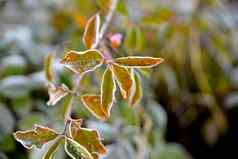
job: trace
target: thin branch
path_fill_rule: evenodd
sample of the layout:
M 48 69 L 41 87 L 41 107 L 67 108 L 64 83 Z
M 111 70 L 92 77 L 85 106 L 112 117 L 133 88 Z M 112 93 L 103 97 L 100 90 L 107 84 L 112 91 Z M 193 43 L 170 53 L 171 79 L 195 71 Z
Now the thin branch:
M 75 81 L 75 85 L 73 91 L 76 95 L 80 87 L 80 83 L 83 76 L 84 75 L 78 75 Z
M 93 48 L 97 48 L 100 42 L 103 38 L 105 34 L 108 29 L 109 26 L 111 22 L 117 6 L 119 0 L 112 0 L 111 5 L 111 6 L 105 19 L 105 21 L 101 28 L 98 41 L 97 42 L 93 47 Z
M 81 80 L 83 76 L 82 75 L 78 75 L 75 81 L 74 87 L 72 93 L 73 91 L 73 97 L 70 99 L 68 107 L 65 114 L 65 125 L 64 129 L 63 134 L 65 134 L 67 130 L 67 128 L 70 122 L 69 122 L 71 118 L 72 109 L 75 99 L 76 96 L 75 96 L 77 93 L 80 87 Z
M 80 87 L 80 83 L 83 76 L 82 75 L 78 75 L 76 78 L 74 86 L 72 93 L 74 95 L 70 101 L 68 108 L 66 112 L 65 118 L 68 119 L 66 118 L 70 118 L 70 115 L 72 111 L 73 100 L 75 99 L 73 99 L 76 94 L 77 96 L 77 93 Z
M 106 32 L 112 20 L 112 18 L 115 12 L 117 4 L 119 0 L 112 0 L 111 5 L 111 6 L 107 15 L 105 19 L 105 21 L 100 31 L 99 38 L 96 44 L 94 45 L 93 45 L 92 49 L 95 49 L 99 47 L 99 44 L 102 39 L 103 39 Z M 68 108 L 65 115 L 65 125 L 64 130 L 62 134 L 65 135 L 66 135 L 67 129 L 70 123 L 71 116 L 73 104 L 73 100 L 74 101 L 76 96 L 74 95 L 70 100 L 70 102 L 68 106 Z M 83 76 L 84 75 L 78 75 L 75 81 L 73 91 L 76 95 L 80 88 L 80 83 Z
M 63 129 L 62 135 L 66 135 L 68 127 L 70 123 L 70 120 L 68 118 L 65 122 L 64 131 Z

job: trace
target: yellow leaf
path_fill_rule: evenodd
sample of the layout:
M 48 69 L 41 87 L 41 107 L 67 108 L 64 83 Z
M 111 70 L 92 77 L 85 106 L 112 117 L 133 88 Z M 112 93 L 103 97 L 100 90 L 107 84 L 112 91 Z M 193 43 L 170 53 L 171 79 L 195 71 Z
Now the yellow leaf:
M 70 138 L 66 137 L 65 138 L 65 150 L 66 152 L 71 158 L 76 159 L 94 159 L 87 149 L 81 145 L 77 142 Z
M 96 117 L 99 119 L 104 120 L 106 120 L 108 118 L 104 112 L 103 112 L 101 104 L 101 99 L 99 95 L 83 95 L 81 99 L 86 108 Z
M 150 68 L 156 66 L 164 61 L 163 60 L 162 58 L 147 57 L 149 56 L 144 57 L 140 56 L 127 56 L 129 57 L 124 57 L 115 59 L 114 62 L 118 64 L 126 67 L 139 68 Z
M 46 127 L 38 125 L 35 125 L 33 130 L 25 131 L 18 131 L 15 133 L 14 134 L 15 139 L 20 142 L 23 146 L 29 149 L 32 149 L 35 145 L 37 148 L 41 148 L 43 145 L 44 144 L 50 141 L 55 139 L 58 135 L 55 131 Z
M 99 155 L 101 155 L 106 154 L 107 150 L 101 142 L 100 136 L 99 135 L 97 131 L 90 129 L 83 128 L 79 125 L 76 123 L 73 122 L 73 120 L 70 124 L 70 135 L 72 138 L 74 140 L 84 147 L 90 152 L 94 159 L 99 159 Z
M 88 21 L 86 25 L 85 30 L 83 37 L 83 42 L 86 48 L 88 49 L 92 48 L 94 44 L 98 42 L 99 38 L 99 34 L 100 20 L 99 14 L 95 14 L 97 15 L 92 16 Z
M 103 111 L 109 118 L 110 114 L 110 111 L 113 104 L 115 91 L 116 91 L 115 81 L 113 77 L 112 71 L 111 70 L 107 68 L 107 70 L 105 70 L 102 81 L 101 88 L 101 102 Z
M 69 68 L 71 70 L 75 73 L 80 74 L 95 70 L 98 67 L 103 63 L 103 57 L 101 53 L 97 50 L 87 50 L 83 52 L 71 51 L 67 52 L 60 62 L 61 63 L 65 65 L 65 67 Z
M 130 98 L 129 102 L 130 106 L 134 106 L 135 105 L 139 102 L 142 97 L 142 92 L 141 81 L 140 76 L 136 73 L 132 73 L 134 77 L 133 80 L 133 88 Z
M 54 54 L 50 53 L 45 57 L 44 64 L 45 76 L 48 81 L 52 81 L 53 79 L 53 72 L 52 67 L 53 55 Z
M 48 85 L 49 101 L 48 100 L 47 105 L 51 105 L 52 106 L 54 105 L 69 93 L 69 90 L 67 86 L 63 84 L 60 86 L 58 86 L 53 83 L 49 83 Z
M 130 73 L 127 68 L 114 64 L 112 66 L 112 70 L 118 84 L 121 91 L 121 93 L 123 97 L 124 98 L 128 98 L 129 95 L 131 90 L 132 84 L 133 83 L 132 78 L 130 74 Z

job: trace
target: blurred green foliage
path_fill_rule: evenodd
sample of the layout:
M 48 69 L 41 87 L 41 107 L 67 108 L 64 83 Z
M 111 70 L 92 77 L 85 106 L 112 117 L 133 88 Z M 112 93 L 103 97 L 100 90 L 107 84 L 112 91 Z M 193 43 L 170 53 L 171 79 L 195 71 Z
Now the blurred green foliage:
M 123 55 L 151 55 L 164 58 L 166 62 L 157 69 L 150 71 L 144 70 L 139 73 L 143 75 L 143 87 L 144 93 L 143 102 L 134 110 L 129 108 L 126 102 L 122 100 L 116 104 L 110 121 L 106 123 L 98 122 L 79 102 L 75 108 L 73 116 L 86 118 L 85 123 L 87 127 L 98 129 L 109 149 L 109 154 L 104 159 L 185 159 L 192 158 L 182 146 L 176 143 L 166 143 L 165 138 L 167 123 L 167 116 L 164 108 L 176 115 L 180 124 L 185 127 L 193 123 L 200 114 L 208 110 L 209 115 L 204 123 L 204 127 L 201 131 L 207 144 L 214 144 L 220 135 L 224 133 L 228 127 L 225 111 L 236 106 L 238 80 L 237 71 L 237 32 L 233 8 L 224 1 L 220 0 L 178 0 L 174 1 L 152 0 L 148 1 L 140 0 L 121 0 L 117 9 L 117 14 L 110 29 L 112 33 L 120 32 L 124 37 L 123 44 L 115 50 L 118 54 L 114 54 L 115 57 Z M 43 70 L 43 57 L 49 52 L 53 52 L 56 59 L 54 67 L 58 76 L 58 81 L 64 83 L 70 87 L 72 79 L 68 71 L 60 66 L 58 60 L 65 50 L 72 49 L 83 50 L 83 45 L 81 39 L 83 31 L 87 18 L 98 11 L 103 1 L 97 0 L 75 0 L 71 1 L 63 0 L 46 0 L 42 1 L 26 0 L 12 1 L 0 1 L 0 101 L 0 158 L 21 159 L 38 159 L 45 151 L 46 147 L 39 151 L 26 152 L 20 145 L 13 140 L 12 133 L 15 129 L 27 130 L 35 124 L 42 124 L 59 130 L 63 130 L 63 120 L 67 98 L 62 101 L 55 107 L 47 107 L 45 104 L 48 98 Z M 98 69 L 98 74 L 94 75 L 89 74 L 83 81 L 82 91 L 87 92 L 97 89 L 97 79 L 101 78 Z M 65 159 L 64 151 L 58 151 L 56 159 Z

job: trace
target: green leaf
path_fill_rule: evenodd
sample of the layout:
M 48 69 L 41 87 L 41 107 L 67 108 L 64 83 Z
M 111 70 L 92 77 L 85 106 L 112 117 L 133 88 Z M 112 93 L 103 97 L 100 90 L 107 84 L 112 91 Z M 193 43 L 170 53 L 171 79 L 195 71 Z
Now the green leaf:
M 12 135 L 13 134 L 8 134 L 10 135 L 5 136 L 3 140 L 0 140 L 0 147 L 1 151 L 7 152 L 11 152 L 15 151 L 16 147 L 16 143 Z M 1 156 L 0 159 L 2 159 Z
M 153 125 L 161 132 L 159 133 L 165 132 L 165 131 L 167 127 L 167 119 L 168 121 L 166 111 L 164 110 L 162 106 L 155 101 L 150 100 L 147 105 L 149 106 L 145 108 L 147 109 L 146 110 L 150 115 L 153 121 Z
M 117 7 L 117 12 L 123 15 L 124 16 L 128 16 L 129 12 L 128 14 L 128 10 L 127 6 L 124 1 L 119 1 Z
M 114 99 L 115 97 L 114 98 L 115 94 L 114 96 L 116 90 L 115 81 L 113 77 L 112 71 L 111 70 L 107 68 L 104 73 L 103 76 L 101 87 L 101 100 L 102 108 L 105 114 L 109 117 L 110 115 L 110 111 L 113 104 Z
M 100 140 L 99 134 L 97 131 L 89 129 L 83 128 L 82 128 L 80 124 L 73 122 L 71 122 L 70 125 L 70 134 L 73 139 L 74 140 L 84 147 L 90 152 L 94 159 L 99 159 L 99 155 L 102 154 L 106 154 L 107 151 L 103 144 L 101 142 L 101 138 Z
M 128 49 L 134 51 L 143 51 L 144 49 L 145 43 L 144 36 L 141 30 L 139 29 L 141 28 L 135 27 L 131 27 L 133 28 L 129 28 L 127 31 L 126 37 L 124 42 L 124 46 Z
M 55 112 L 53 113 L 55 118 L 57 118 L 61 120 L 63 118 L 61 117 L 66 115 L 69 108 L 72 103 L 74 95 L 72 94 L 70 94 L 66 96 L 62 101 L 62 103 L 58 109 L 55 109 Z
M 130 56 L 126 57 L 123 57 L 115 59 L 114 62 L 118 64 L 126 67 L 137 68 L 149 68 L 154 67 L 163 62 L 163 59 L 161 58 L 157 58 L 145 56 L 146 57 L 140 56 Z
M 136 28 L 136 46 L 135 51 L 140 51 L 138 52 L 144 51 L 145 45 L 145 38 L 143 33 L 140 28 Z
M 47 118 L 45 114 L 41 112 L 32 112 L 28 114 L 25 114 L 23 115 L 21 120 L 18 121 L 18 128 L 22 130 L 29 129 L 30 129 L 36 124 L 40 125 L 46 123 L 47 123 Z
M 54 155 L 58 149 L 60 145 L 61 145 L 64 138 L 62 137 L 58 137 L 50 147 L 46 153 L 43 157 L 42 159 L 51 159 L 55 156 Z
M 104 60 L 102 54 L 97 50 L 87 50 L 83 52 L 72 51 L 68 51 L 70 52 L 66 53 L 64 57 L 62 58 L 61 63 L 65 65 L 65 67 L 66 67 L 75 73 L 79 74 L 82 73 L 86 73 L 94 70 L 102 64 Z
M 139 102 L 142 97 L 142 92 L 141 81 L 140 76 L 136 73 L 132 73 L 134 74 L 133 87 L 133 88 L 129 102 L 130 106 L 134 106 L 135 105 Z
M 133 28 L 129 28 L 126 33 L 126 36 L 124 41 L 124 45 L 127 49 L 131 49 L 135 48 L 136 44 L 136 39 L 135 41 L 136 37 L 136 36 Z
M 95 159 L 92 156 L 85 147 L 84 147 L 77 142 L 70 138 L 66 137 L 65 140 L 65 150 L 66 152 L 71 158 L 76 159 Z
M 28 96 L 32 88 L 31 89 L 31 85 L 30 87 L 31 82 L 30 78 L 23 76 L 12 76 L 5 78 L 0 81 L 0 94 L 6 97 L 11 98 L 18 98 Z
M 124 99 L 123 101 L 119 102 L 117 107 L 116 108 L 116 112 L 119 112 L 122 120 L 127 124 L 131 126 L 131 125 L 136 126 L 140 125 L 139 124 L 139 116 L 138 112 L 137 112 L 129 107 L 128 101 L 127 103 Z
M 49 102 L 48 100 L 47 105 L 52 105 L 52 106 L 54 105 L 69 93 L 69 90 L 67 86 L 63 84 L 60 86 L 58 86 L 53 83 L 49 83 L 48 87 L 49 97 Z
M 143 25 L 144 24 L 148 26 L 153 26 L 157 27 L 158 26 L 162 26 L 160 25 L 167 22 L 172 19 L 175 15 L 176 14 L 172 11 L 173 10 L 166 7 L 161 7 L 157 9 L 154 13 L 146 15 L 145 14 L 142 18 Z
M 23 131 L 18 131 L 15 133 L 14 134 L 15 139 L 21 143 L 25 148 L 32 149 L 34 146 L 38 148 L 41 148 L 43 145 L 44 144 L 50 141 L 55 139 L 58 135 L 55 131 L 46 127 L 38 125 L 35 125 L 34 129 L 33 130 Z
M 53 79 L 53 72 L 52 67 L 53 55 L 54 54 L 50 53 L 45 57 L 44 62 L 44 64 L 45 76 L 48 81 L 52 81 Z
M 1 57 L 1 59 L 0 64 L 1 62 L 0 76 L 3 77 L 15 75 L 20 75 L 25 73 L 27 69 L 27 64 L 26 59 L 22 56 L 18 54 L 10 54 L 10 55 L 5 57 Z
M 11 106 L 14 112 L 18 114 L 17 115 L 22 117 L 23 116 L 27 114 L 31 111 L 33 106 L 31 97 L 29 96 L 24 96 L 26 97 L 16 98 L 12 99 L 11 102 Z
M 92 48 L 94 44 L 98 42 L 99 36 L 100 19 L 100 18 L 99 14 L 95 14 L 97 15 L 92 16 L 88 21 L 86 25 L 85 30 L 83 37 L 83 42 L 86 48 L 88 49 Z
M 0 151 L 0 158 L 3 159 L 8 159 L 8 158 L 4 153 Z
M 154 157 L 156 159 L 160 158 L 158 159 L 190 159 L 191 157 L 186 150 L 182 146 L 178 144 L 171 143 L 169 144 L 161 145 L 160 144 L 158 149 L 154 151 L 158 154 Z M 159 152 L 158 150 L 159 149 Z
M 121 91 L 121 93 L 124 98 L 128 98 L 130 93 L 133 81 L 131 76 L 130 73 L 127 68 L 117 65 L 112 65 L 112 70 L 118 84 Z
M 136 159 L 138 158 L 136 154 L 137 154 L 134 149 L 132 145 L 133 144 L 129 142 L 129 141 L 125 139 L 121 139 L 121 140 L 114 144 L 112 144 L 108 146 L 110 150 L 108 155 L 104 158 L 111 159 Z M 143 156 L 142 158 L 144 158 Z
M 13 132 L 15 120 L 14 121 L 14 117 L 10 110 L 5 106 L 0 103 L 0 141 L 2 141 L 5 137 Z
M 106 120 L 108 118 L 106 114 L 104 112 L 101 105 L 101 97 L 98 95 L 84 95 L 84 97 L 83 95 L 81 99 L 82 101 L 82 102 L 87 109 L 96 117 L 99 119 L 104 120 Z

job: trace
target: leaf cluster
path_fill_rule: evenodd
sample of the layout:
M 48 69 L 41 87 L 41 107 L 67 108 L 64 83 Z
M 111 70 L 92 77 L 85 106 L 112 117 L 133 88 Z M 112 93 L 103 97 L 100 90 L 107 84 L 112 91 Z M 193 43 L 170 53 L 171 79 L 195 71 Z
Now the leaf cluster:
M 75 120 L 71 118 L 73 100 L 80 99 L 85 107 L 96 117 L 101 120 L 107 120 L 110 116 L 112 107 L 116 99 L 116 90 L 119 89 L 123 98 L 126 99 L 131 107 L 137 104 L 140 100 L 142 96 L 141 79 L 137 70 L 143 68 L 151 68 L 156 66 L 163 62 L 163 58 L 158 58 L 146 56 L 132 56 L 113 58 L 104 46 L 104 32 L 109 21 L 105 22 L 104 26 L 100 26 L 100 17 L 98 13 L 89 19 L 86 25 L 82 40 L 87 50 L 81 51 L 77 51 L 73 50 L 67 51 L 61 59 L 60 63 L 73 73 L 77 79 L 73 89 L 71 89 L 64 84 L 56 84 L 53 70 L 52 68 L 53 58 L 52 54 L 47 55 L 45 59 L 45 76 L 48 81 L 48 86 L 49 100 L 47 104 L 52 106 L 57 104 L 59 101 L 67 96 L 71 96 L 70 101 L 67 106 L 67 111 L 65 115 L 65 129 L 62 133 L 58 133 L 51 129 L 37 124 L 33 130 L 23 131 L 17 131 L 14 135 L 15 139 L 21 143 L 25 147 L 29 149 L 34 148 L 32 147 L 40 148 L 45 144 L 53 140 L 53 144 L 49 147 L 48 152 L 44 155 L 43 159 L 52 158 L 54 154 L 60 145 L 64 144 L 66 153 L 72 158 L 93 159 L 98 159 L 100 155 L 104 155 L 107 151 L 102 143 L 97 131 L 80 127 L 83 121 L 80 119 Z M 101 81 L 100 94 L 93 93 L 87 94 L 82 93 L 79 88 L 81 79 L 87 74 L 94 71 L 103 65 L 105 66 Z M 115 48 L 117 46 L 113 44 Z

